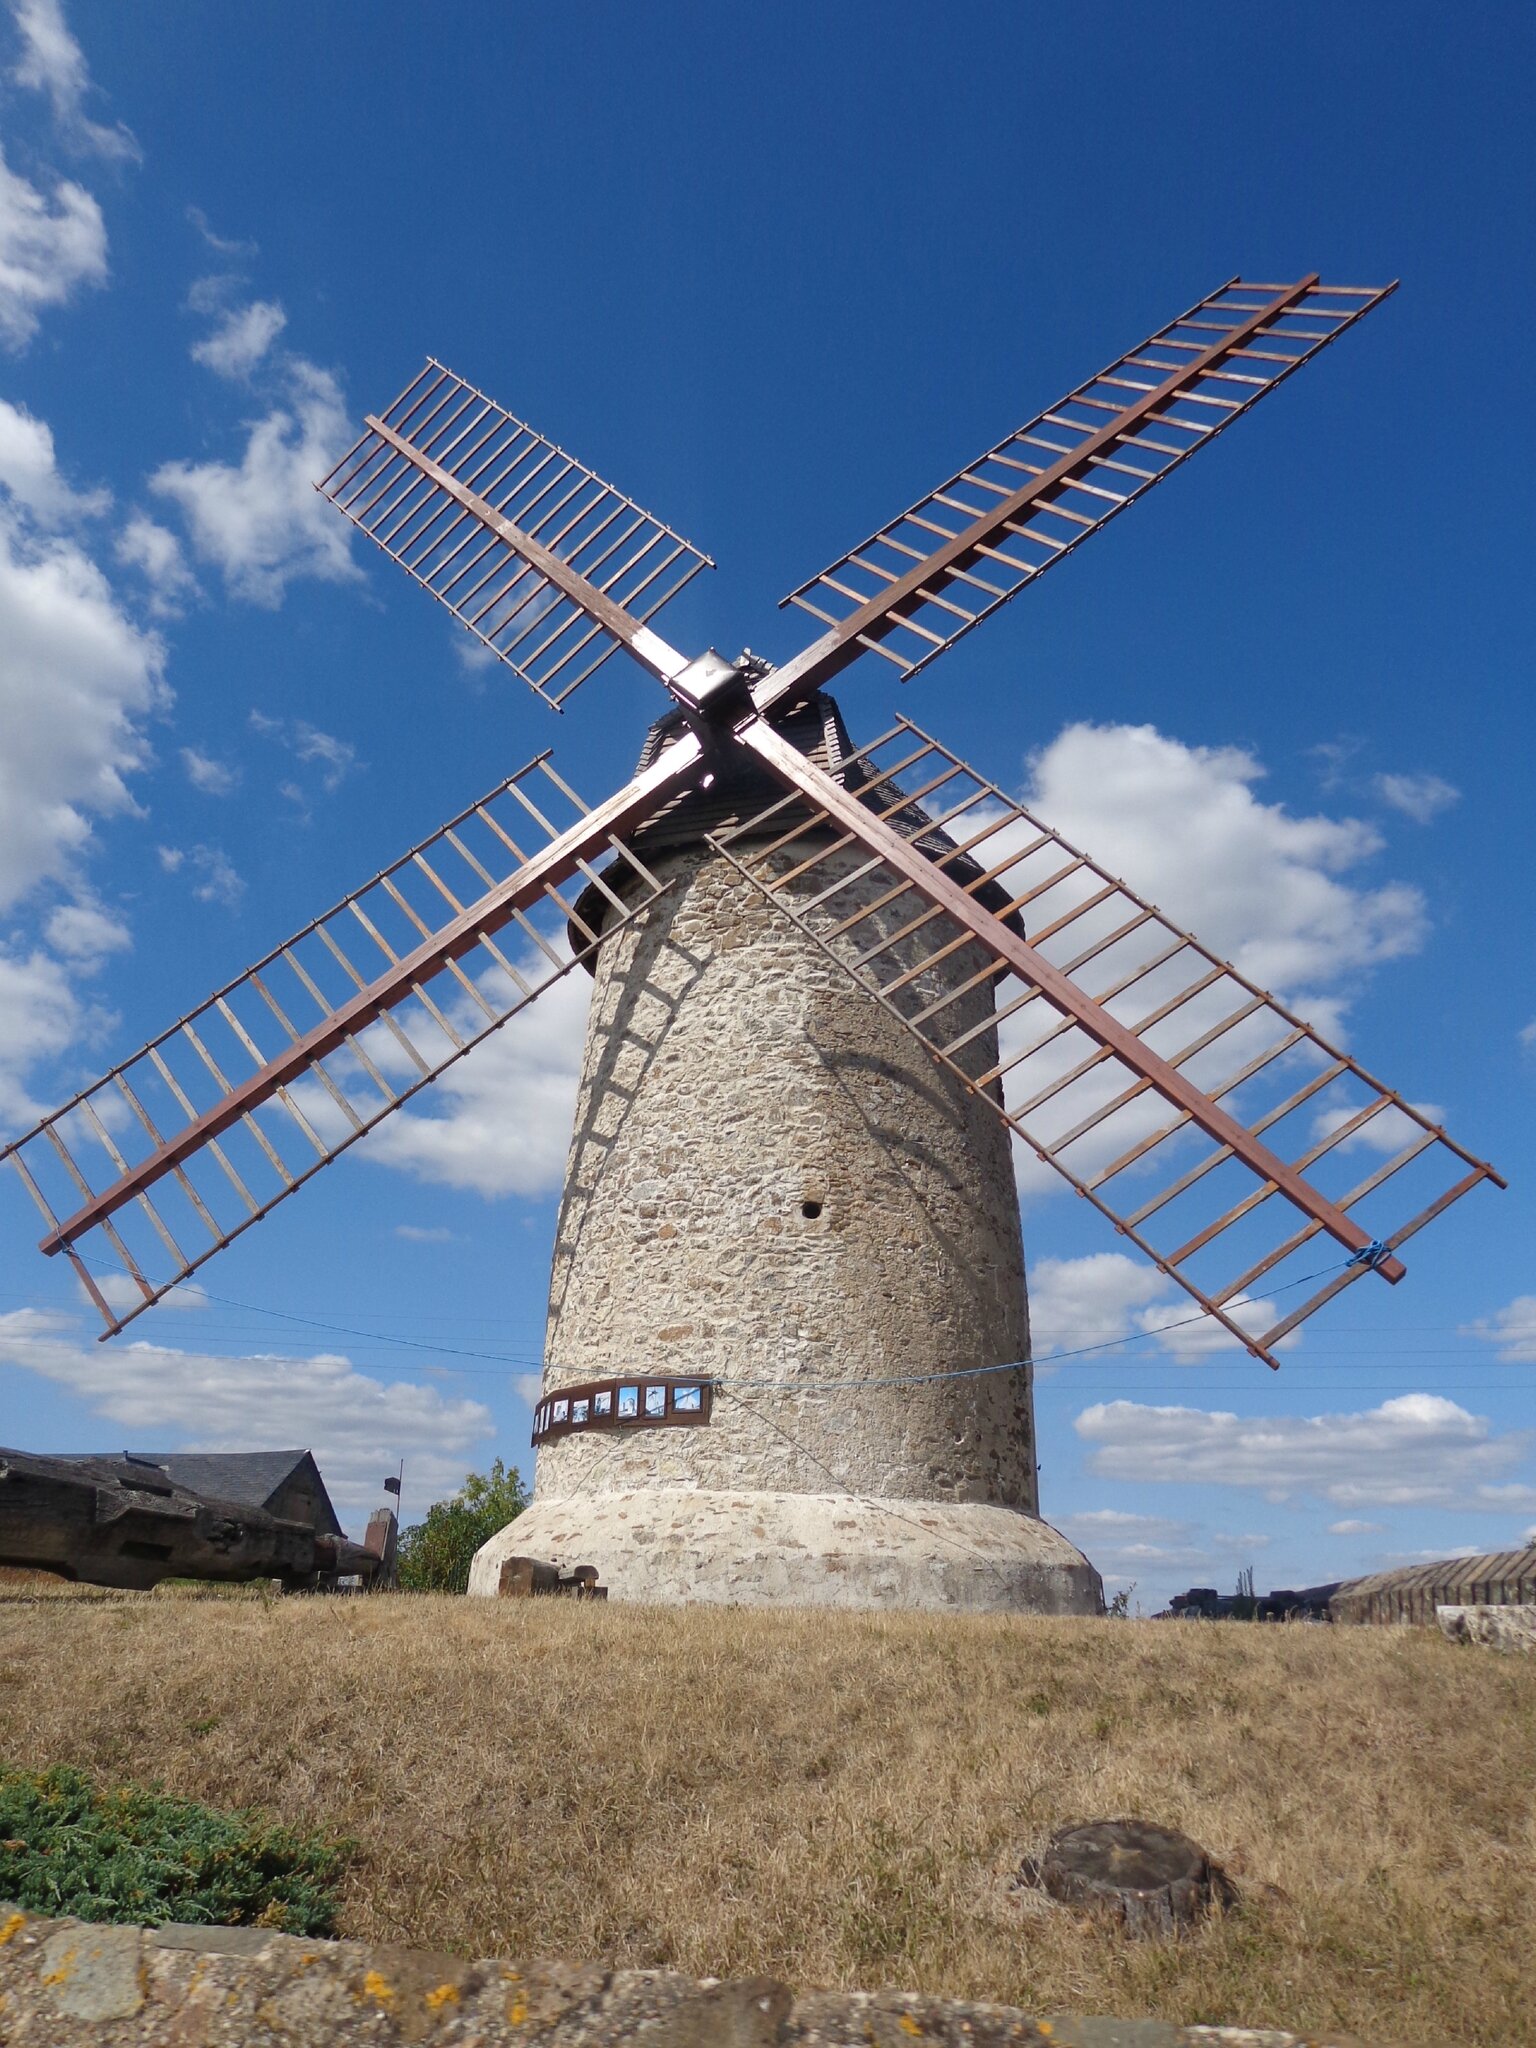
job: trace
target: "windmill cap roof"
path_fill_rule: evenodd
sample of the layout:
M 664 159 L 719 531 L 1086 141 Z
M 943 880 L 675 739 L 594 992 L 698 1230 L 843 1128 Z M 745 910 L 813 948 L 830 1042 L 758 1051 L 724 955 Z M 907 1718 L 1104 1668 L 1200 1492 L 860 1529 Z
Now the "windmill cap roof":
M 786 790 L 754 753 L 734 746 L 717 762 L 709 787 L 686 790 L 661 807 L 628 837 L 640 859 L 648 863 L 659 854 L 698 847 L 710 835 L 741 826 L 784 799 Z M 828 693 L 821 692 L 771 719 L 774 729 L 816 765 L 846 787 L 872 797 L 879 791 L 883 810 L 898 787 L 883 783 L 852 757 L 855 751 L 838 705 Z M 652 766 L 689 728 L 680 709 L 658 720 L 649 728 L 636 765 L 637 775 Z M 575 917 L 591 930 L 601 931 L 612 911 L 611 901 L 590 882 L 575 904 Z M 762 830 L 775 837 L 812 817 L 810 803 L 798 800 L 778 810 Z M 996 881 L 975 890 L 977 900 L 993 912 L 1004 913 L 1010 898 Z M 955 842 L 938 826 L 916 835 L 917 843 L 928 853 L 940 853 Z M 981 871 L 965 856 L 950 863 L 948 872 L 963 885 Z M 927 819 L 920 805 L 909 806 L 902 822 Z M 574 952 L 582 942 L 574 921 L 567 930 Z M 592 972 L 593 956 L 589 953 L 582 963 Z M 1019 930 L 1015 913 L 1007 920 Z

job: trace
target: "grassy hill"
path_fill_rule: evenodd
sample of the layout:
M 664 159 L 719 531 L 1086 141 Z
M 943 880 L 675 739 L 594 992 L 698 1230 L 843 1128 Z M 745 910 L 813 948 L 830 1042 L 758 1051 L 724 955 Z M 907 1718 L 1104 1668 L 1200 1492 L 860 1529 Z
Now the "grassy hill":
M 168 1792 L 341 1830 L 362 1844 L 343 1889 L 342 1933 L 514 1957 L 561 1955 L 724 1975 L 770 1973 L 803 1985 L 892 1985 L 1052 2009 L 1349 2031 L 1368 2038 L 1499 2044 L 1536 2040 L 1536 1662 L 1455 1647 L 1429 1631 L 634 1609 L 401 1597 L 343 1600 L 27 1599 L 0 1600 L 0 1756 L 17 1765 L 78 1764 L 108 1783 L 159 1781 Z M 1065 1821 L 1130 1813 L 1188 1830 L 1227 1866 L 1245 1891 L 1244 1909 L 1172 1947 L 1133 1946 L 1009 1885 L 1022 1853 Z

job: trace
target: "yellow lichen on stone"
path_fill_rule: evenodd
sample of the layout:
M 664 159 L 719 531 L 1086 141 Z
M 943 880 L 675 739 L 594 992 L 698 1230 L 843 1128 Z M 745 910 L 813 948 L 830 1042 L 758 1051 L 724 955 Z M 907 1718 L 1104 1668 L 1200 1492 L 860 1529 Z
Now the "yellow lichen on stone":
M 444 1982 L 435 1989 L 425 1994 L 425 2004 L 429 2010 L 436 2011 L 449 2004 L 457 2004 L 460 2000 L 459 1988 L 450 1982 Z
M 0 1925 L 0 1946 L 7 1944 L 25 1925 L 26 1916 L 19 1912 L 12 1912 Z
M 381 1974 L 374 1970 L 369 1970 L 365 1975 L 363 1987 L 364 1994 L 382 2005 L 389 2005 L 395 1998 L 395 1989 Z
M 508 2002 L 507 2011 L 507 2020 L 510 2025 L 519 2026 L 526 2022 L 528 2015 L 528 2007 L 526 2001 L 519 1996 Z
M 912 2036 L 920 2036 L 922 2032 L 921 2025 L 908 2014 L 903 2014 L 900 2018 L 899 2023 L 900 2029 L 905 2033 Z

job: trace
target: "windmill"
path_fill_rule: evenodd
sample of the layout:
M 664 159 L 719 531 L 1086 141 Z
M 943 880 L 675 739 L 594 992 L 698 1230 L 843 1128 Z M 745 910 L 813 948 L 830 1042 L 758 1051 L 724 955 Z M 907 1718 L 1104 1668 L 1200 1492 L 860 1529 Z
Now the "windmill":
M 1172 472 L 1390 294 L 1306 278 L 1284 286 L 1232 279 L 900 513 L 785 599 L 818 621 L 819 635 L 789 663 L 678 652 L 649 623 L 708 559 L 667 525 L 432 359 L 319 488 L 553 707 L 621 647 L 667 695 L 629 783 L 590 809 L 542 754 L 7 1149 L 47 1220 L 43 1251 L 66 1256 L 112 1335 L 578 965 L 596 982 L 555 1263 L 535 1505 L 477 1561 L 475 1585 L 491 1591 L 508 1543 L 567 1564 L 587 1552 L 619 1595 L 1091 1608 L 1100 1596 L 1092 1567 L 1037 1518 L 1023 1278 L 1010 1154 L 1021 1149 L 1056 1172 L 1188 1296 L 1203 1331 L 1266 1362 L 1301 1321 L 1366 1276 L 1396 1284 L 1406 1240 L 1494 1170 L 999 787 L 907 720 L 856 746 L 826 686 L 868 652 L 909 679 Z

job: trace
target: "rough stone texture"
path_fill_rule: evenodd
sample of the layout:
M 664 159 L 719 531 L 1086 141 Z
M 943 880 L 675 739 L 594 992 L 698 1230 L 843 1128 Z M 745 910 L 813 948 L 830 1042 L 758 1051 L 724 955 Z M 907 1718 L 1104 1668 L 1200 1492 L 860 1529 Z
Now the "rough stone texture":
M 504 1556 L 533 1554 L 553 1559 L 564 1573 L 583 1563 L 596 1563 L 611 1598 L 621 1600 L 1093 1614 L 1102 1605 L 1099 1576 L 1066 1539 L 1037 1518 L 994 1506 L 839 1494 L 793 1494 L 678 1488 L 641 1488 L 539 1500 L 478 1552 L 471 1571 L 470 1592 L 494 1593 Z
M 708 1427 L 574 1435 L 548 1443 L 538 1457 L 533 1517 L 522 1524 L 521 1551 L 556 1502 L 649 1488 L 985 1505 L 1029 1518 L 1038 1512 L 1029 1369 L 894 1388 L 880 1378 L 1026 1360 L 1028 1332 L 1018 1209 L 1006 1134 L 987 1104 L 959 1084 L 723 859 L 695 848 L 660 856 L 656 870 L 674 886 L 599 954 L 578 1107 L 553 1264 L 545 1391 L 620 1372 L 707 1373 L 743 1383 L 718 1392 Z M 923 1598 L 916 1552 L 900 1585 L 884 1567 L 861 1604 L 996 1605 L 994 1561 L 977 1557 L 971 1603 L 952 1560 L 931 1600 Z M 614 1529 L 598 1517 L 584 1555 L 619 1598 L 682 1598 L 675 1572 L 650 1582 L 637 1561 L 589 1547 Z M 923 1004 L 975 974 L 982 956 L 969 947 L 915 979 L 905 1000 Z M 831 922 L 884 893 L 874 876 L 856 882 L 818 915 Z M 993 998 L 985 986 L 953 1005 L 955 1029 L 987 1025 Z M 786 1580 L 776 1593 L 736 1572 L 733 1599 L 798 1599 Z M 878 910 L 858 941 L 911 919 L 910 899 Z M 995 1058 L 995 1034 L 983 1027 L 967 1052 L 978 1074 Z M 773 1545 L 784 1519 L 765 1506 L 763 1543 Z M 823 867 L 806 889 L 825 889 L 832 871 Z
M 547 1962 L 524 1966 L 352 1943 L 315 1941 L 246 1929 L 97 1927 L 36 1919 L 0 1904 L 0 2041 L 7 2048 L 352 2048 L 352 2044 L 434 2043 L 444 2048 L 620 2048 L 915 2048 L 1235 2048 L 1347 2048 L 1334 2037 L 1105 2018 L 1031 2017 L 1016 2009 L 891 1992 L 795 1993 L 773 1980 L 697 1981 L 666 1971 L 610 1971 L 600 1966 Z
M 1536 1604 L 1506 1605 L 1437 1605 L 1434 1616 L 1442 1631 L 1452 1640 L 1484 1645 L 1505 1651 L 1536 1653 Z

